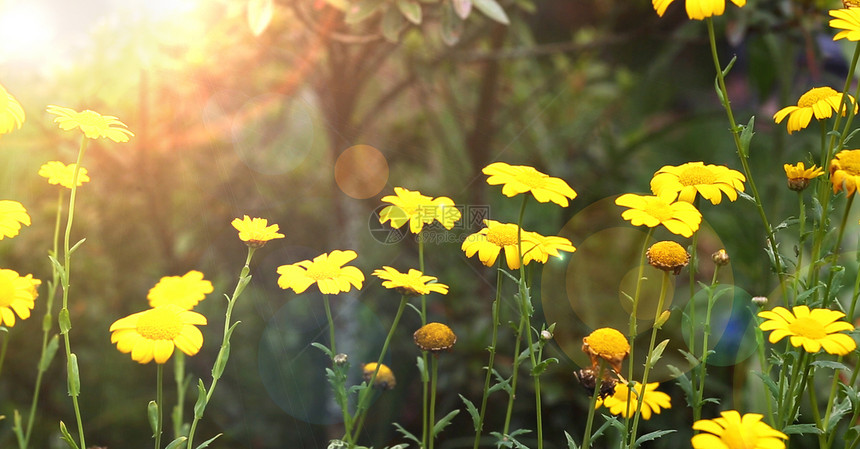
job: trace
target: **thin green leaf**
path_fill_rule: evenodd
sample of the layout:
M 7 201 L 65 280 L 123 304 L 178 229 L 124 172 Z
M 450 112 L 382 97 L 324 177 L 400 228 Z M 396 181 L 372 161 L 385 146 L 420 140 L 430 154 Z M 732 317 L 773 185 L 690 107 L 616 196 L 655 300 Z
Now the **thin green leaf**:
M 820 434 L 824 433 L 813 424 L 794 424 L 786 427 L 781 431 L 787 435 L 794 434 Z
M 440 433 L 444 430 L 444 428 L 448 426 L 453 418 L 459 414 L 460 410 L 458 409 L 452 411 L 437 421 L 432 430 L 432 437 L 434 438 Z
M 677 430 L 671 429 L 669 430 L 660 430 L 648 433 L 639 437 L 634 443 L 633 447 L 639 447 L 642 443 L 650 441 L 655 440 L 665 435 L 675 432 Z
M 405 429 L 398 423 L 395 422 L 391 424 L 396 428 L 396 430 L 400 433 L 407 439 L 414 441 L 420 447 L 422 444 L 421 440 L 411 433 Z
M 165 447 L 165 449 L 177 449 L 183 446 L 184 446 L 187 441 L 187 437 L 183 436 L 180 436 L 174 440 Z
M 458 395 L 466 406 L 467 411 L 470 415 L 472 419 L 474 429 L 476 432 L 480 431 L 481 423 L 480 415 L 478 410 L 473 403 L 466 398 L 462 394 L 458 394 Z
M 216 439 L 223 435 L 221 432 L 210 439 L 205 441 L 196 447 L 196 449 L 203 449 L 207 447 Z
M 565 431 L 564 430 L 564 434 L 566 439 L 568 449 L 579 449 L 579 447 L 574 441 L 572 437 Z
M 396 3 L 399 10 L 404 17 L 411 22 L 416 25 L 420 25 L 422 21 L 422 12 L 420 4 L 412 0 L 397 0 Z
M 70 434 L 63 421 L 60 421 L 59 426 L 60 426 L 61 438 L 71 449 L 79 449 L 79 447 L 74 440 Z
M 494 0 L 473 0 L 474 7 L 480 11 L 489 18 L 499 23 L 506 25 L 510 25 L 510 20 L 502 7 Z
M 157 432 L 158 410 L 158 404 L 154 401 L 149 401 L 147 408 L 147 415 L 150 426 L 153 433 L 153 438 Z

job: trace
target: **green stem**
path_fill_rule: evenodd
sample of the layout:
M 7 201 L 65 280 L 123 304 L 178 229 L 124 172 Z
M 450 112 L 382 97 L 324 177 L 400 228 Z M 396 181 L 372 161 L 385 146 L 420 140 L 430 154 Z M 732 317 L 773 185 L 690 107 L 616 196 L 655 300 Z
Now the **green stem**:
M 845 209 L 839 229 L 837 240 L 832 253 L 831 265 L 835 266 L 838 260 L 841 244 L 852 204 L 856 195 L 852 195 L 847 198 Z M 830 270 L 828 277 L 823 298 L 822 307 L 827 308 L 830 301 L 830 291 L 832 282 L 836 272 L 834 270 Z
M 638 398 L 637 407 L 634 416 L 632 430 L 629 436 L 629 441 L 628 448 L 633 449 L 636 438 L 638 425 L 641 414 L 641 409 L 646 392 L 646 388 L 651 367 L 653 363 L 650 361 L 655 345 L 657 332 L 659 328 L 657 322 L 662 314 L 664 304 L 669 283 L 670 277 L 669 271 L 664 271 L 661 284 L 661 289 L 652 329 L 648 352 L 647 354 L 641 389 L 641 393 Z
M 589 449 L 591 445 L 591 431 L 593 424 L 593 420 L 596 409 L 596 401 L 599 394 L 603 379 L 603 375 L 605 367 L 605 360 L 601 358 L 599 362 L 599 366 L 594 389 L 589 402 L 588 414 L 581 447 L 583 449 Z
M 435 425 L 435 408 L 436 402 L 438 378 L 438 357 L 435 353 L 431 359 L 431 392 L 430 397 L 429 420 L 430 420 L 429 425 L 432 430 Z M 434 446 L 435 436 L 431 430 L 429 438 L 429 449 L 433 449 Z
M 519 356 L 522 338 L 521 329 L 524 327 L 523 322 L 525 318 L 521 316 L 520 321 L 516 335 L 515 346 L 513 353 L 513 364 L 511 381 L 505 420 L 503 428 L 503 435 L 508 435 L 509 431 L 512 414 L 513 403 L 516 396 L 516 392 L 518 379 L 519 365 Z
M 47 368 L 47 362 L 43 364 L 43 360 L 47 357 L 46 353 L 48 346 L 49 335 L 52 327 L 52 318 L 53 302 L 56 296 L 56 290 L 60 283 L 60 274 L 56 267 L 51 262 L 52 272 L 52 279 L 48 284 L 48 293 L 46 296 L 46 306 L 45 313 L 42 324 L 42 342 L 36 380 L 34 390 L 23 439 L 19 437 L 19 449 L 27 449 L 35 419 L 35 413 L 40 395 L 41 385 L 44 373 Z M 59 253 L 59 237 L 61 224 L 63 197 L 64 189 L 58 190 L 57 211 L 55 217 L 55 226 L 53 236 L 53 245 L 50 255 L 56 259 Z
M 650 227 L 644 239 L 640 255 L 635 289 L 632 304 L 632 309 L 629 320 L 629 333 L 628 337 L 630 347 L 629 360 L 634 360 L 634 344 L 637 333 L 637 317 L 639 301 L 641 293 L 642 282 L 644 278 L 644 271 L 646 263 L 646 255 L 651 238 L 655 229 Z M 630 403 L 628 400 L 625 416 L 625 429 L 628 434 L 630 430 Z M 634 365 L 632 362 L 628 364 L 628 380 L 634 379 Z
M 157 395 L 156 399 L 157 411 L 157 416 L 155 436 L 155 449 L 160 449 L 161 445 L 161 438 L 163 426 L 163 416 L 162 412 L 163 402 L 163 364 L 159 363 L 157 365 Z
M 767 240 L 773 255 L 774 268 L 778 275 L 781 291 L 783 298 L 787 298 L 784 274 L 773 230 L 770 225 L 763 207 L 762 201 L 756 186 L 749 166 L 747 150 L 743 147 L 739 132 L 740 128 L 735 120 L 729 99 L 722 67 L 718 56 L 713 22 L 712 17 L 707 17 L 706 21 L 709 37 L 712 58 L 716 68 L 718 84 L 721 94 L 721 98 L 730 126 L 732 135 L 746 179 L 755 202 L 756 208 L 767 234 Z
M 407 303 L 407 296 L 403 295 L 391 327 L 385 340 L 377 361 L 376 367 L 366 387 L 359 394 L 359 398 L 356 410 L 355 420 L 352 421 L 358 423 L 351 437 L 348 433 L 346 436 L 348 442 L 354 442 L 358 440 L 364 422 L 365 414 L 367 407 L 367 402 L 373 389 L 374 383 L 384 358 L 403 312 Z
M 2 369 L 4 362 L 10 337 L 10 333 L 7 329 L 3 338 L 2 346 L 0 346 L 0 373 L 2 373 Z
M 422 351 L 423 368 L 425 372 L 421 375 L 422 381 L 422 448 L 427 448 L 428 428 L 428 410 L 429 404 L 428 402 L 429 378 L 426 374 L 428 363 L 428 355 L 427 351 Z M 418 236 L 419 262 L 419 269 L 423 274 L 425 269 L 424 252 L 424 243 L 423 234 L 419 233 Z M 421 320 L 422 326 L 427 325 L 426 296 L 422 294 L 421 301 Z
M 753 314 L 756 321 L 755 330 L 754 328 L 759 361 L 763 375 L 770 376 L 770 366 L 766 358 L 764 338 L 763 332 L 760 327 L 760 326 L 763 321 L 755 312 Z M 776 425 L 774 417 L 772 401 L 770 392 L 766 390 L 765 395 L 767 410 L 768 414 L 764 417 L 772 428 Z M 777 391 L 781 391 L 782 385 L 781 383 L 780 390 Z
M 70 384 L 80 385 L 78 374 L 72 367 L 77 364 L 75 355 L 71 352 L 69 333 L 71 326 L 68 304 L 71 270 L 71 251 L 70 238 L 74 216 L 77 187 L 82 161 L 88 145 L 89 139 L 82 135 L 72 180 L 67 219 L 63 243 L 63 268 L 62 285 L 63 289 L 62 302 L 62 309 L 60 315 L 60 326 L 63 337 L 67 363 L 67 376 Z M 78 398 L 81 391 L 70 388 L 68 393 L 71 397 L 75 414 L 81 449 L 86 448 L 84 433 Z
M 711 284 L 708 290 L 706 317 L 703 326 L 703 334 L 702 353 L 699 368 L 696 373 L 699 378 L 698 384 L 694 383 L 695 397 L 693 403 L 693 408 L 694 422 L 701 419 L 701 409 L 703 404 L 704 390 L 706 375 L 708 354 L 709 356 L 708 342 L 711 329 L 710 325 L 712 312 L 715 301 L 715 289 L 718 284 L 718 274 L 720 269 L 720 265 L 716 264 Z
M 502 281 L 501 266 L 502 258 L 498 258 L 497 269 L 496 291 L 494 300 L 492 304 L 492 329 L 491 344 L 488 349 L 490 353 L 488 362 L 479 414 L 479 421 L 477 427 L 473 449 L 478 449 L 482 432 L 490 386 L 494 364 L 499 326 L 500 322 L 500 304 Z
M 798 247 L 797 261 L 793 283 L 794 287 L 794 291 L 795 299 L 798 294 L 799 288 L 799 284 L 802 267 L 804 248 L 804 242 L 805 224 L 806 220 L 805 205 L 802 191 L 798 191 L 799 211 L 799 224 Z M 795 305 L 796 301 L 792 301 L 790 302 L 784 301 L 786 307 Z
M 206 407 L 210 401 L 213 395 L 219 379 L 223 373 L 229 354 L 230 348 L 231 326 L 231 319 L 233 308 L 237 300 L 251 280 L 250 271 L 250 263 L 256 248 L 249 246 L 245 263 L 241 271 L 235 288 L 226 308 L 222 342 L 212 370 L 212 382 L 206 393 L 204 401 L 200 407 L 195 406 L 195 410 L 194 417 L 191 424 L 187 441 L 187 449 L 193 449 L 193 444 L 195 432 L 200 419 L 202 419 Z M 198 403 L 201 401 L 198 397 Z
M 177 395 L 177 403 L 174 407 L 172 415 L 174 438 L 178 438 L 183 435 L 182 429 L 184 422 L 184 408 L 187 384 L 185 380 L 185 369 L 186 363 L 185 354 L 181 351 L 176 351 L 174 355 L 174 380 L 176 385 Z

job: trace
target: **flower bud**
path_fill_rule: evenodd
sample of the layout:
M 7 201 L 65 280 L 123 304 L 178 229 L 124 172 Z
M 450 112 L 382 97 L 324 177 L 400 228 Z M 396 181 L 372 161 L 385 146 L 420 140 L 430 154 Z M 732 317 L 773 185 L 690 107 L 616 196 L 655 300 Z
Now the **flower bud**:
M 715 265 L 720 266 L 724 266 L 728 264 L 730 260 L 730 257 L 724 249 L 720 249 L 720 250 L 712 254 L 711 258 Z
M 767 297 L 761 296 L 756 296 L 751 299 L 752 303 L 754 304 L 760 308 L 762 308 L 766 305 L 768 301 Z

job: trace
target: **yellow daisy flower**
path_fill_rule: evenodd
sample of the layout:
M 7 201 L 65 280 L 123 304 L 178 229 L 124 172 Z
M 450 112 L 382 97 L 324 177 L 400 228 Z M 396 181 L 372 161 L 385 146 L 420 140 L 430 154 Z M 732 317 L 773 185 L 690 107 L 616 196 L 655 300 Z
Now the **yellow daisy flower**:
M 16 315 L 22 320 L 29 318 L 30 312 L 34 307 L 34 301 L 37 296 L 37 292 L 36 288 L 41 284 L 40 280 L 32 278 L 32 275 L 21 276 L 15 271 L 8 269 L 0 269 L 0 324 L 9 328 L 13 327 L 16 321 Z
M 158 283 L 152 288 L 148 292 L 147 298 L 151 307 L 156 307 L 167 304 L 174 304 L 179 306 L 186 310 L 190 310 L 206 297 L 207 294 L 212 293 L 214 289 L 211 282 L 203 279 L 204 275 L 201 271 L 192 270 L 182 276 L 172 276 L 162 277 Z
M 685 0 L 687 14 L 690 19 L 697 20 L 702 20 L 708 17 L 723 15 L 726 2 L 723 0 Z M 674 0 L 652 0 L 652 5 L 659 16 L 662 17 L 668 7 Z M 730 0 L 739 7 L 743 7 L 747 0 Z
M 528 192 L 532 194 L 539 202 L 544 203 L 551 201 L 563 207 L 568 207 L 568 199 L 574 199 L 578 194 L 564 181 L 558 178 L 551 177 L 529 166 L 514 166 L 501 162 L 496 162 L 489 165 L 482 170 L 484 174 L 489 175 L 487 183 L 491 185 L 503 185 L 502 193 L 509 197 Z
M 348 292 L 353 287 L 360 289 L 365 278 L 363 273 L 356 267 L 348 266 L 342 266 L 357 257 L 356 252 L 351 250 L 344 251 L 337 250 L 318 256 L 311 261 L 307 260 L 289 265 L 278 266 L 277 271 L 280 276 L 277 284 L 283 289 L 292 289 L 298 294 L 302 293 L 311 285 L 315 283 L 323 294 L 336 294 L 340 292 Z
M 604 406 L 608 408 L 611 414 L 616 415 L 620 415 L 626 418 L 634 415 L 638 405 L 639 397 L 642 392 L 642 384 L 637 382 L 631 392 L 630 384 L 620 384 L 616 386 L 614 394 L 604 399 L 598 398 L 595 405 L 595 409 Z M 648 421 L 653 414 L 660 414 L 661 410 L 671 408 L 671 399 L 669 395 L 655 389 L 659 386 L 659 382 L 656 382 L 647 384 L 643 398 L 641 409 L 641 417 Z
M 646 259 L 649 264 L 658 269 L 665 271 L 672 271 L 675 275 L 680 274 L 681 269 L 688 264 L 691 256 L 687 252 L 681 245 L 673 241 L 659 241 L 650 246 L 646 252 Z
M 25 114 L 23 109 L 18 101 L 0 85 L 0 135 L 9 133 L 16 129 L 20 129 L 25 119 Z
M 457 341 L 457 337 L 447 325 L 436 322 L 431 322 L 418 329 L 413 335 L 413 339 L 417 346 L 424 351 L 437 352 L 451 349 Z
M 393 204 L 382 209 L 379 215 L 381 224 L 389 221 L 392 228 L 401 228 L 407 221 L 410 225 L 410 233 L 419 234 L 425 224 L 429 224 L 436 220 L 446 229 L 451 229 L 461 217 L 461 213 L 455 206 L 454 201 L 447 197 L 432 198 L 417 191 L 412 191 L 399 187 L 394 187 L 395 195 L 383 196 L 382 201 Z
M 112 116 L 105 116 L 90 110 L 86 110 L 79 112 L 66 108 L 53 105 L 47 106 L 47 112 L 58 116 L 54 121 L 59 124 L 60 128 L 64 130 L 71 130 L 79 127 L 86 137 L 92 139 L 107 138 L 116 142 L 127 142 L 134 134 L 126 128 L 128 127 L 116 117 Z
M 374 372 L 376 371 L 376 376 L 373 382 L 373 387 L 378 389 L 389 390 L 393 389 L 396 385 L 396 379 L 391 369 L 386 364 L 380 364 L 377 372 L 377 363 L 373 362 L 372 363 L 363 364 L 362 371 L 363 377 L 365 381 L 370 382 Z
M 598 371 L 599 367 L 600 359 L 605 359 L 616 373 L 620 373 L 622 368 L 622 362 L 629 355 L 631 347 L 626 337 L 619 331 L 615 329 L 606 327 L 597 329 L 583 339 L 582 351 L 590 357 L 593 370 Z
M 165 364 L 177 347 L 188 356 L 193 356 L 201 349 L 203 342 L 203 335 L 196 325 L 207 325 L 207 320 L 203 315 L 183 308 L 174 304 L 166 304 L 149 310 L 132 314 L 115 322 L 110 326 L 111 338 L 111 343 L 116 343 L 119 351 L 123 353 L 130 353 L 133 360 L 143 364 L 148 363 L 153 360 L 159 364 Z
M 810 168 L 805 168 L 804 163 L 799 161 L 796 165 L 784 164 L 784 168 L 786 175 L 789 189 L 796 191 L 803 191 L 809 184 L 810 180 L 822 175 L 824 169 L 813 164 Z
M 480 261 L 485 265 L 491 267 L 495 264 L 501 250 L 504 250 L 507 265 L 510 269 L 515 270 L 520 268 L 520 259 L 518 251 L 518 228 L 516 224 L 502 223 L 492 220 L 484 219 L 485 227 L 476 233 L 469 235 L 463 242 L 461 246 L 467 257 L 472 257 L 477 253 Z M 548 256 L 560 257 L 559 251 L 571 252 L 576 251 L 569 240 L 559 237 L 546 237 L 534 232 L 522 230 L 522 237 L 523 263 L 527 265 L 530 261 L 546 262 Z
M 860 183 L 860 149 L 843 150 L 836 154 L 830 163 L 830 179 L 834 193 L 844 190 L 847 196 L 852 196 Z
M 839 320 L 846 315 L 838 311 L 826 309 L 809 309 L 806 305 L 793 306 L 791 312 L 782 307 L 776 307 L 772 310 L 759 312 L 758 316 L 767 319 L 759 327 L 764 331 L 772 331 L 769 337 L 770 343 L 775 343 L 788 336 L 792 345 L 796 347 L 803 347 L 808 353 L 815 353 L 823 348 L 827 353 L 839 355 L 846 355 L 853 351 L 857 346 L 853 338 L 841 332 L 850 331 L 855 328 L 851 323 Z
M 276 224 L 268 225 L 267 219 L 261 218 L 251 218 L 245 214 L 242 219 L 236 218 L 230 224 L 239 231 L 239 237 L 248 247 L 258 248 L 264 246 L 269 240 L 284 238 L 284 235 L 279 233 L 279 226 Z
M 665 166 L 656 172 L 650 183 L 652 192 L 657 196 L 670 193 L 678 194 L 678 201 L 693 203 L 697 193 L 715 205 L 720 203 L 724 192 L 729 201 L 735 201 L 738 196 L 737 191 L 744 191 L 745 176 L 741 173 L 724 166 L 710 165 L 705 165 L 701 162 L 690 162 L 677 166 Z
M 622 213 L 622 218 L 629 221 L 635 226 L 644 225 L 650 227 L 655 227 L 662 224 L 671 232 L 688 238 L 698 229 L 702 219 L 702 215 L 691 203 L 684 201 L 675 201 L 676 194 L 670 193 L 664 195 L 653 196 L 630 194 L 621 195 L 615 201 L 616 205 L 631 208 Z
M 834 36 L 833 40 L 846 39 L 850 41 L 856 41 L 860 40 L 860 9 L 856 8 L 846 8 L 844 9 L 835 9 L 829 11 L 829 15 L 834 18 L 829 21 L 829 26 L 833 28 L 842 30 Z
M 442 294 L 447 294 L 449 288 L 447 285 L 436 282 L 437 278 L 433 276 L 426 276 L 420 270 L 411 269 L 405 274 L 400 272 L 393 268 L 385 265 L 382 269 L 375 270 L 372 274 L 384 280 L 381 286 L 391 289 L 395 289 L 404 295 L 413 296 L 425 295 L 434 292 Z
M 843 103 L 843 94 L 829 87 L 819 87 L 811 89 L 800 97 L 796 106 L 792 105 L 784 108 L 775 113 L 774 120 L 778 125 L 788 116 L 787 129 L 789 134 L 807 127 L 813 116 L 818 120 L 823 120 L 831 117 L 834 112 L 841 110 L 844 117 L 846 109 Z M 857 111 L 857 105 L 853 97 L 849 95 L 848 97 L 851 103 L 854 104 L 855 114 Z
M 563 251 L 572 253 L 577 250 L 568 239 L 557 236 L 544 236 L 535 232 L 527 232 L 523 239 L 528 241 L 531 247 L 528 251 L 524 250 L 523 259 L 526 266 L 532 261 L 536 261 L 540 263 L 546 263 L 549 256 L 560 258 L 563 256 L 558 251 Z
M 0 200 L 0 240 L 6 237 L 14 237 L 18 235 L 22 225 L 30 226 L 31 219 L 23 205 L 17 201 L 5 200 Z
M 761 420 L 763 416 L 759 414 L 751 413 L 741 416 L 739 412 L 734 410 L 721 412 L 721 417 L 710 420 L 706 419 L 696 421 L 691 428 L 703 432 L 692 437 L 691 442 L 694 449 L 784 449 L 786 444 L 782 441 L 788 438 L 785 434 L 772 428 Z
M 50 161 L 40 167 L 38 174 L 39 175 L 48 179 L 49 184 L 54 185 L 59 185 L 71 189 L 73 181 L 76 164 L 72 164 L 66 165 L 59 161 Z M 84 183 L 90 181 L 86 168 L 81 167 L 78 174 L 77 186 L 81 186 Z

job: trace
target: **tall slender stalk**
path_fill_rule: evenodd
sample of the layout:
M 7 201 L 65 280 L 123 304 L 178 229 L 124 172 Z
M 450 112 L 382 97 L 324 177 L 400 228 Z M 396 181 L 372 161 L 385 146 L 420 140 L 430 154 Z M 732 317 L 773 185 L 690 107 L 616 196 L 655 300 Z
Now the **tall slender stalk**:
M 483 390 L 478 423 L 474 442 L 473 449 L 478 449 L 483 428 L 491 378 L 492 378 L 499 326 L 500 322 L 500 303 L 502 282 L 501 265 L 503 258 L 498 259 L 496 274 L 496 291 L 494 300 L 492 304 L 492 331 L 491 344 L 489 348 L 490 353 L 487 368 Z

